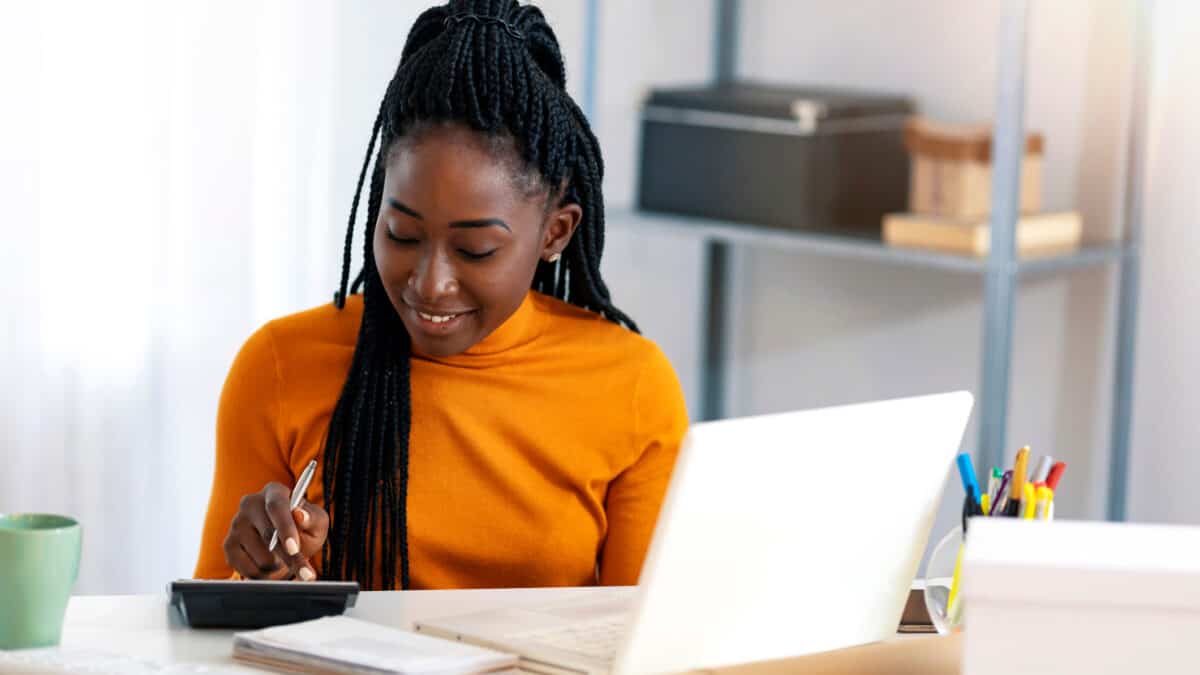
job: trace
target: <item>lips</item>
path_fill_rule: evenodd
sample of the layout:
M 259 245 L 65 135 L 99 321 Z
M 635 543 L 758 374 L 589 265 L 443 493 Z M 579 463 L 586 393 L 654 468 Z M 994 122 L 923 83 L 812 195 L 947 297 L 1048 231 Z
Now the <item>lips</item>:
M 437 308 L 418 305 L 405 300 L 403 301 L 410 311 L 410 315 L 424 332 L 436 335 L 443 335 L 452 332 L 462 324 L 465 318 L 477 310 L 463 309 Z
M 443 323 L 452 320 L 456 317 L 466 313 L 463 312 L 431 314 L 415 310 L 419 317 L 427 321 L 435 323 Z

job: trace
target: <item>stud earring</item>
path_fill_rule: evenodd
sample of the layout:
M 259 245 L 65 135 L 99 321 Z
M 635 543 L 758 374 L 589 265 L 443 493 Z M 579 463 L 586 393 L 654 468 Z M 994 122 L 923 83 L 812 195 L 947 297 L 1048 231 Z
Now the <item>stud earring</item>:
M 560 259 L 561 255 L 558 253 L 553 253 L 547 260 L 548 263 L 555 263 Z

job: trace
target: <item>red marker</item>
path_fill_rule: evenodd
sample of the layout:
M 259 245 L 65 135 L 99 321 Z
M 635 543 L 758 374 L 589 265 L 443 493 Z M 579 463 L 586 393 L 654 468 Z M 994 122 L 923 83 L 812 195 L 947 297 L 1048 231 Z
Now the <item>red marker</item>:
M 1060 461 L 1053 465 L 1045 482 L 1046 486 L 1053 490 L 1057 491 L 1057 486 L 1066 467 L 1066 463 Z

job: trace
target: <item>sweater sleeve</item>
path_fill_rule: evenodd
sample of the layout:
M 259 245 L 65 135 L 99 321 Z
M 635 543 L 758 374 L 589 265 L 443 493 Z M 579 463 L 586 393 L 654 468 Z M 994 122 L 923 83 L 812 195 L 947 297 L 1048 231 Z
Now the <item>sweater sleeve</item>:
M 220 397 L 216 425 L 216 445 L 213 483 L 194 574 L 198 578 L 229 578 L 234 572 L 225 559 L 223 543 L 242 496 L 260 491 L 266 483 L 274 480 L 289 485 L 292 477 L 279 434 L 282 413 L 277 355 L 269 324 L 252 335 L 239 352 L 228 374 Z
M 600 583 L 604 585 L 633 585 L 637 583 L 641 569 L 688 422 L 687 410 L 682 390 L 672 366 L 658 347 L 654 346 L 652 352 L 635 388 L 634 399 L 635 440 L 638 451 L 637 459 L 610 484 L 605 505 L 608 527 L 607 535 L 600 556 Z

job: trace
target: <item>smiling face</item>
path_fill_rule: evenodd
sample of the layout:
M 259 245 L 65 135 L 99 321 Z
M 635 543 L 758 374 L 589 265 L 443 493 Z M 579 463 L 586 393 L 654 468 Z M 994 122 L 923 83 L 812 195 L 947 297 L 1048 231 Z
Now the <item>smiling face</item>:
M 529 290 L 539 260 L 562 252 L 583 215 L 577 203 L 548 208 L 549 192 L 523 172 L 511 140 L 490 138 L 459 125 L 446 125 L 423 130 L 414 137 L 400 139 L 389 152 L 381 205 L 372 243 L 376 264 L 386 293 L 408 331 L 416 352 L 438 357 L 461 353 L 485 338 L 517 310 Z

